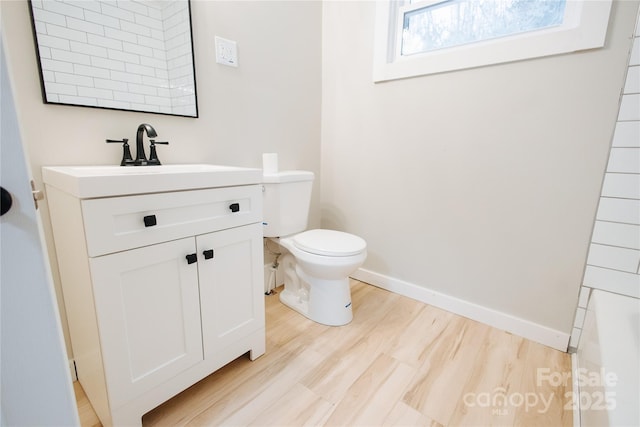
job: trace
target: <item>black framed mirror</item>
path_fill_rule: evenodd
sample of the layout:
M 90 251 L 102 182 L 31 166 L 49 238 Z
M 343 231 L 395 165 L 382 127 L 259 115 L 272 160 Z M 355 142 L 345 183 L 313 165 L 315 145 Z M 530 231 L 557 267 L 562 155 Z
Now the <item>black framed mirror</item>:
M 191 23 L 191 6 L 189 0 L 90 0 L 74 1 L 52 0 L 30 0 L 30 7 L 44 103 L 144 112 L 191 117 L 198 117 L 196 84 Z

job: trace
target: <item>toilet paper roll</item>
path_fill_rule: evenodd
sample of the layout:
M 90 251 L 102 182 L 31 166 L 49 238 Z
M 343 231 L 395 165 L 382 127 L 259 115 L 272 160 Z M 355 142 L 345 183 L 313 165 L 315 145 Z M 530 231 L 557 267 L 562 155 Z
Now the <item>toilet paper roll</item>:
M 278 171 L 278 153 L 263 153 L 263 174 L 276 174 Z

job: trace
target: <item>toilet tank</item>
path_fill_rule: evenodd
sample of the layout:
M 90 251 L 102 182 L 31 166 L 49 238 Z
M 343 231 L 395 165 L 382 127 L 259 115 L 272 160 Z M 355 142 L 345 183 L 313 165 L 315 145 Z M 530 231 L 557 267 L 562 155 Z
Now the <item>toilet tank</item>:
M 283 171 L 277 173 L 263 175 L 263 232 L 265 237 L 282 237 L 304 231 L 307 226 L 314 173 L 309 171 Z

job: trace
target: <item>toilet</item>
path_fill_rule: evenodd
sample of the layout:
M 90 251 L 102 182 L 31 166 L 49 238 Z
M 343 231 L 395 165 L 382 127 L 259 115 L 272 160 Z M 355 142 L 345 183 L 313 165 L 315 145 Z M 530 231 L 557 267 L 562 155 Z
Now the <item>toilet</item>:
M 280 261 L 284 269 L 284 290 L 280 292 L 280 301 L 287 306 L 314 321 L 325 325 L 336 326 L 348 324 L 353 319 L 349 281 L 349 276 L 367 259 L 366 242 L 358 236 L 334 230 L 316 229 L 306 231 L 314 173 L 307 171 L 284 171 L 263 175 L 263 194 L 264 236 L 278 243 L 286 251 Z

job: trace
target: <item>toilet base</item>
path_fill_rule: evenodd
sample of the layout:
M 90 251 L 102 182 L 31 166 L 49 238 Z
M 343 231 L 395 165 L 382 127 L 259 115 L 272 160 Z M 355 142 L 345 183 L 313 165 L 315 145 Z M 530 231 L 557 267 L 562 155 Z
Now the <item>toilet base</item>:
M 285 288 L 280 294 L 280 301 L 287 306 L 308 318 L 318 323 L 330 326 L 341 326 L 350 323 L 353 319 L 349 280 L 348 278 L 332 280 L 313 279 L 313 285 L 308 285 L 309 281 L 303 272 L 298 270 L 299 280 L 305 282 L 303 286 L 295 286 L 293 291 L 285 282 Z

